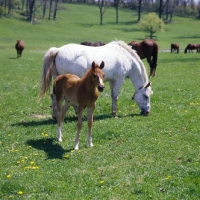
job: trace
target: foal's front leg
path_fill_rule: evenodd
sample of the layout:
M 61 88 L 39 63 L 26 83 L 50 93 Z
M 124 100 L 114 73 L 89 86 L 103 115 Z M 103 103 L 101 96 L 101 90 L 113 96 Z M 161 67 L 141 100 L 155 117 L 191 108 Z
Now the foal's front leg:
M 84 109 L 84 107 L 80 106 L 78 106 L 78 118 L 77 127 L 77 131 L 75 141 L 75 148 L 73 149 L 78 150 L 79 146 L 78 148 L 79 142 L 79 137 L 82 126 L 82 116 Z
M 88 108 L 87 110 L 87 114 L 88 128 L 88 133 L 87 140 L 89 147 L 93 147 L 92 138 L 92 131 L 93 117 L 93 113 L 96 106 L 96 104 L 92 105 L 94 106 Z

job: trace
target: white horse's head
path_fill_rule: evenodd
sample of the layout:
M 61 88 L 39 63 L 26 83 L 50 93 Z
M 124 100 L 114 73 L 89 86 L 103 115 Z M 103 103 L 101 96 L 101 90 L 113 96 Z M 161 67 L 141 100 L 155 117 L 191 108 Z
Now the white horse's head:
M 151 83 L 149 82 L 146 86 L 142 86 L 139 88 L 137 90 L 133 96 L 132 99 L 134 99 L 138 105 L 141 111 L 141 114 L 147 116 L 149 114 L 150 110 L 150 97 L 152 93 L 153 95 L 153 92 L 150 87 Z

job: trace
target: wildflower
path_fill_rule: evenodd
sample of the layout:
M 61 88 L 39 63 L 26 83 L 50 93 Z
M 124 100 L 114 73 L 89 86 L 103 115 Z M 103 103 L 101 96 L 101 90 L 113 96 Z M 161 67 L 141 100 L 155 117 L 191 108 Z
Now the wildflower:
M 8 173 L 7 178 L 11 178 L 11 175 L 9 174 Z
M 172 178 L 172 176 L 170 175 L 168 176 L 164 179 L 168 180 Z
M 62 157 L 65 158 L 69 158 L 69 156 L 70 155 L 66 154 Z
M 34 163 L 34 161 L 31 161 L 30 164 L 33 165 Z
M 30 169 L 39 169 L 39 167 L 38 166 L 34 166 Z
M 32 146 L 29 146 L 27 147 L 32 148 Z
M 22 191 L 18 191 L 18 194 L 21 195 L 24 193 Z
M 100 185 L 103 185 L 104 183 L 104 181 L 102 179 L 100 182 Z
M 20 161 L 17 161 L 17 164 L 20 164 Z

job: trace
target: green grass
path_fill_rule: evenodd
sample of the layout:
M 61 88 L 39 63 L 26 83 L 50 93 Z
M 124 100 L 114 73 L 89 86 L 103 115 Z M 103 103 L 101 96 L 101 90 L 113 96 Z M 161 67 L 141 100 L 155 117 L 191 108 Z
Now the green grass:
M 157 74 L 155 78 L 150 79 L 154 93 L 151 99 L 151 114 L 147 117 L 140 116 L 138 107 L 131 99 L 134 89 L 129 79 L 126 80 L 121 89 L 118 102 L 118 119 L 111 118 L 111 103 L 110 92 L 108 82 L 104 92 L 100 94 L 95 111 L 95 121 L 93 127 L 93 148 L 88 148 L 86 141 L 87 124 L 85 120 L 80 139 L 80 151 L 73 151 L 76 126 L 76 118 L 72 108 L 67 114 L 63 130 L 63 142 L 59 144 L 56 140 L 57 123 L 51 119 L 50 100 L 48 95 L 43 100 L 38 100 L 39 83 L 42 67 L 42 60 L 45 50 L 52 46 L 60 46 L 69 42 L 80 42 L 88 39 L 93 40 L 111 41 L 114 37 L 128 41 L 136 34 L 138 39 L 143 37 L 144 33 L 122 30 L 133 30 L 137 24 L 125 24 L 126 20 L 130 22 L 131 12 L 120 11 L 124 23 L 117 25 L 113 24 L 109 16 L 111 9 L 106 12 L 104 26 L 98 26 L 98 15 L 88 19 L 92 21 L 86 22 L 87 17 L 78 23 L 75 18 L 78 5 L 66 5 L 74 12 L 70 20 L 64 13 L 60 14 L 57 21 L 40 21 L 35 25 L 31 25 L 26 22 L 15 19 L 0 19 L 0 26 L 5 28 L 0 36 L 0 128 L 0 199 L 119 199 L 164 199 L 168 200 L 175 199 L 191 199 L 196 200 L 200 198 L 200 133 L 199 128 L 200 114 L 200 92 L 198 83 L 200 72 L 200 54 L 183 54 L 159 53 Z M 184 18 L 174 18 L 174 23 L 166 25 L 166 33 L 160 33 L 157 42 L 162 49 L 167 49 L 172 39 L 178 38 L 183 34 L 182 44 L 187 44 L 189 40 L 199 40 L 200 36 L 193 32 L 197 26 L 198 21 Z M 16 59 L 16 53 L 14 47 L 16 40 L 22 34 L 27 46 L 21 59 Z M 87 6 L 81 6 L 80 14 L 86 10 Z M 90 10 L 94 13 L 98 13 L 97 7 Z M 143 60 L 148 72 L 149 70 L 146 60 Z M 95 24 L 89 28 L 83 24 Z M 179 26 L 177 21 L 186 22 Z M 191 25 L 190 32 L 185 28 Z M 21 30 L 17 29 L 17 25 L 21 25 Z M 20 190 L 24 194 L 18 194 Z M 13 28 L 10 32 L 8 27 Z

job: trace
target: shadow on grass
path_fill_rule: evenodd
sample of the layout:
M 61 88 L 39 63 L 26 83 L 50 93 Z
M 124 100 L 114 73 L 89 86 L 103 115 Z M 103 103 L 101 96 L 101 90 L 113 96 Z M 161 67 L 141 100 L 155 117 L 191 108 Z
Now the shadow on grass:
M 35 126 L 48 125 L 53 124 L 57 124 L 57 121 L 53 119 L 43 119 L 39 121 L 38 120 L 36 121 L 33 120 L 29 121 L 25 122 L 27 121 L 18 122 L 20 123 L 11 124 L 11 126 L 22 126 L 26 127 Z M 64 122 L 66 123 L 77 122 L 77 118 L 76 116 L 68 117 L 66 115 Z M 103 115 L 95 116 L 94 114 L 94 121 L 101 120 L 108 118 L 112 118 L 112 116 L 110 115 Z M 83 121 L 87 121 L 87 117 L 85 116 L 83 116 Z
M 31 147 L 45 152 L 48 158 L 46 159 L 63 159 L 64 154 L 72 151 L 70 150 L 74 150 L 72 149 L 64 150 L 57 142 L 57 141 L 51 138 L 47 139 L 31 140 L 29 140 L 25 143 L 30 146 L 33 146 Z

